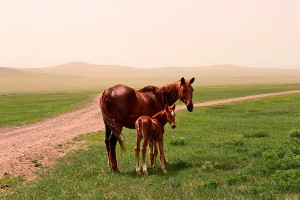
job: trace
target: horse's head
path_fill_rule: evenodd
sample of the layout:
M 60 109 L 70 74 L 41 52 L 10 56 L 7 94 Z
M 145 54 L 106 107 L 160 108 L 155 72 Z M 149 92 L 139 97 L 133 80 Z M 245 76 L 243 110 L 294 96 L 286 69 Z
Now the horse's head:
M 195 78 L 192 78 L 192 79 L 188 81 L 186 80 L 182 77 L 180 81 L 179 99 L 183 102 L 184 102 L 187 107 L 188 111 L 191 112 L 193 111 L 193 104 L 192 99 L 194 88 L 193 90 L 192 83 L 194 82 Z
M 175 108 L 175 104 L 172 105 L 174 106 L 171 106 L 165 105 L 165 107 L 167 119 L 169 123 L 173 129 L 176 128 L 175 115 L 175 111 L 174 113 Z

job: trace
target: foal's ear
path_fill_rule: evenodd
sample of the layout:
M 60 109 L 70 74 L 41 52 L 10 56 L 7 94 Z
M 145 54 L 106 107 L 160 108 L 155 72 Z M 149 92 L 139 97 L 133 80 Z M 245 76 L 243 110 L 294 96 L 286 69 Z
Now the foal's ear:
M 182 86 L 185 82 L 185 80 L 183 76 L 181 79 L 181 84 Z
M 172 109 L 175 110 L 176 105 L 174 104 L 173 103 Z
M 194 82 L 195 78 L 193 77 L 190 81 L 191 84 Z

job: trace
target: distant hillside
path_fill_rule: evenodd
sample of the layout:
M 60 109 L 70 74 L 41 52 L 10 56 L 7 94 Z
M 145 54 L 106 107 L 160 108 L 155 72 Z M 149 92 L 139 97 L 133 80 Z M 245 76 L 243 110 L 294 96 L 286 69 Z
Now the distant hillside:
M 230 65 L 213 65 L 215 66 L 192 67 L 179 67 L 177 68 L 173 67 L 169 67 L 152 69 L 158 73 L 162 73 L 172 75 L 172 76 L 181 74 L 188 77 L 195 76 L 202 78 L 214 77 L 225 78 L 234 77 L 232 78 L 253 77 L 300 77 L 300 69 L 284 69 L 266 68 L 262 68 L 246 67 Z
M 12 68 L 0 67 L 0 77 L 2 78 L 10 76 L 19 76 L 31 74 L 33 73 L 24 70 Z
M 0 68 L 0 94 L 11 93 L 17 93 L 40 92 L 64 91 L 73 90 L 84 90 L 89 89 L 91 90 L 97 88 L 96 83 L 95 85 L 96 80 L 94 81 L 89 78 L 80 77 L 63 75 L 58 75 L 46 73 L 31 72 L 26 70 L 17 69 L 9 68 Z
M 147 85 L 154 85 L 158 86 L 178 80 L 182 77 L 189 78 L 195 77 L 196 79 L 194 86 L 214 86 L 240 84 L 287 84 L 300 83 L 300 69 L 279 69 L 259 68 L 245 67 L 230 65 L 220 65 L 201 67 L 169 67 L 146 69 L 112 65 L 95 65 L 86 63 L 75 62 L 51 67 L 32 69 L 0 68 L 0 94 L 10 93 L 43 92 L 86 90 L 101 90 L 117 84 L 124 84 L 136 88 L 140 88 Z
M 199 67 L 168 67 L 147 69 L 113 65 L 96 65 L 85 63 L 75 62 L 65 64 L 52 67 L 41 68 L 35 69 L 27 69 L 31 71 L 56 74 L 65 75 L 81 76 L 88 77 L 111 78 L 118 78 L 122 77 L 133 78 L 166 78 L 164 77 L 173 78 L 179 78 L 183 76 L 190 77 L 196 76 L 201 78 L 214 77 L 300 77 L 300 69 L 285 69 L 263 68 L 246 67 L 230 65 L 219 65 Z
M 146 72 L 148 70 L 138 68 L 134 68 L 130 67 L 113 65 L 96 65 L 87 63 L 77 62 L 70 62 L 72 63 L 68 63 L 56 66 L 51 67 L 28 69 L 26 70 L 37 72 L 50 73 L 54 74 L 67 75 L 79 76 L 90 77 L 114 77 L 114 78 L 122 76 L 137 76 Z

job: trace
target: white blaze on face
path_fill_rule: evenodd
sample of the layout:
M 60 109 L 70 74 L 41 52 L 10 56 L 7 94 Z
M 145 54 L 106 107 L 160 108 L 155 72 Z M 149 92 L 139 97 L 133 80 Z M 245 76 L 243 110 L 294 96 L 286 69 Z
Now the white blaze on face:
M 175 116 L 175 114 L 173 110 L 171 113 L 172 116 Z

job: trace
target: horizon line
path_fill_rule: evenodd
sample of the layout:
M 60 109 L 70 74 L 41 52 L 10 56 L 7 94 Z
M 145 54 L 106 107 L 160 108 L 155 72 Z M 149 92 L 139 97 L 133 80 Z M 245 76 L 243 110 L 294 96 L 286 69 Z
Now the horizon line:
M 232 66 L 239 67 L 252 68 L 271 69 L 300 69 L 300 66 L 263 66 L 265 67 L 252 66 L 236 64 L 229 64 L 225 63 L 221 64 L 216 64 L 192 66 L 180 66 L 176 65 L 162 66 L 158 67 L 156 66 L 140 67 L 127 65 L 113 64 L 97 64 L 89 62 L 79 61 L 69 61 L 71 62 L 67 62 L 60 64 L 50 66 L 36 67 L 25 67 L 5 66 L 0 66 L 1 68 L 5 68 L 24 69 L 38 69 L 45 68 L 54 67 L 71 64 L 83 64 L 99 66 L 112 66 L 125 67 L 141 69 L 150 69 L 169 68 L 195 68 L 202 67 L 221 66 Z

